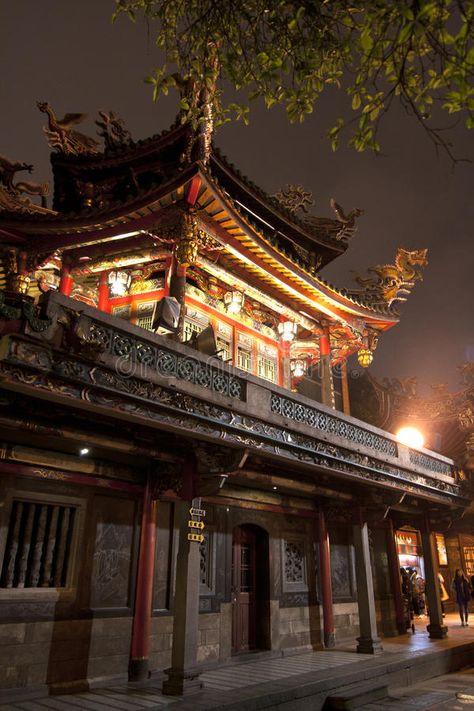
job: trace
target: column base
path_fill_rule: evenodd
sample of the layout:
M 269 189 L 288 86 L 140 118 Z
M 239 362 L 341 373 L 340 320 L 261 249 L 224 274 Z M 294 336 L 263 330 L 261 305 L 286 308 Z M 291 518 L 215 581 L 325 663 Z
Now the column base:
M 162 687 L 162 692 L 164 695 L 179 696 L 184 696 L 198 692 L 203 688 L 204 684 L 199 678 L 200 670 L 196 668 L 184 670 L 178 670 L 171 668 L 164 671 L 168 675 L 168 679 L 163 682 Z
M 327 648 L 334 648 L 335 646 L 335 636 L 334 632 L 329 632 L 331 633 L 324 633 L 324 647 Z
M 143 681 L 150 677 L 149 662 L 149 658 L 140 658 L 138 659 L 131 659 L 129 663 L 128 678 L 130 682 Z
M 380 638 L 362 637 L 357 638 L 358 643 L 356 652 L 364 654 L 373 654 L 373 655 L 381 653 L 383 651 L 383 647 Z
M 436 623 L 432 623 L 427 626 L 427 630 L 430 638 L 437 639 L 442 639 L 447 637 L 448 630 L 447 626 L 440 624 Z

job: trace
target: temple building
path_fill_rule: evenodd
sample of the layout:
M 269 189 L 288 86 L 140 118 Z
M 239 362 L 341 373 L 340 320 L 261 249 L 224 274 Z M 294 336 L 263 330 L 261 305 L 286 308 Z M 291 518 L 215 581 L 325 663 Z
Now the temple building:
M 147 140 L 134 142 L 118 116 L 101 113 L 97 125 L 104 144 L 75 130 L 81 114 L 58 118 L 47 102 L 37 105 L 46 116 L 54 180 L 52 207 L 47 206 L 48 186 L 16 179 L 32 166 L 0 158 L 0 493 L 0 687 L 48 686 L 52 692 L 75 690 L 106 679 L 145 679 L 149 673 L 163 674 L 163 693 L 178 695 L 200 688 L 200 670 L 255 651 L 282 654 L 334 646 L 335 641 L 353 642 L 360 653 L 377 654 L 385 637 L 407 632 L 407 619 L 401 590 L 396 532 L 413 525 L 419 533 L 430 616 L 428 628 L 431 637 L 445 637 L 438 587 L 439 547 L 446 529 L 470 505 L 466 488 L 451 459 L 434 452 L 401 444 L 391 433 L 350 416 L 346 360 L 353 353 L 365 368 L 372 361 L 378 338 L 400 321 L 396 303 L 405 300 L 427 262 L 425 250 L 399 250 L 393 264 L 372 267 L 353 290 L 335 288 L 321 277 L 320 270 L 354 243 L 359 209 L 348 212 L 331 200 L 334 217 L 317 217 L 310 212 L 311 196 L 298 186 L 289 186 L 271 197 L 245 177 L 211 144 L 209 127 L 202 122 L 197 133 L 181 122 Z

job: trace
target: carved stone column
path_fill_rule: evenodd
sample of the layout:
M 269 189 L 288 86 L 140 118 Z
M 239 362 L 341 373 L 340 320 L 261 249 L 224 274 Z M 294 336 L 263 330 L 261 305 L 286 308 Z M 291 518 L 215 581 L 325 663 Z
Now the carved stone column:
M 382 644 L 377 632 L 374 593 L 373 581 L 370 554 L 368 524 L 364 519 L 361 511 L 359 511 L 358 520 L 353 526 L 353 538 L 355 550 L 357 591 L 360 633 L 358 640 L 357 653 L 376 654 L 383 651 Z
M 439 574 L 435 537 L 430 528 L 428 519 L 426 521 L 421 533 L 425 573 L 425 589 L 427 600 L 430 621 L 427 628 L 430 638 L 441 639 L 446 637 L 449 629 L 443 624 L 443 620 L 440 595 Z
M 327 406 L 335 409 L 335 405 L 334 386 L 331 367 L 330 345 L 329 334 L 329 326 L 325 321 L 323 324 L 323 332 L 320 336 L 319 340 L 320 352 L 320 365 L 321 393 L 322 403 Z
M 152 487 L 149 473 L 144 495 L 141 528 L 134 615 L 132 631 L 131 652 L 129 666 L 129 681 L 140 681 L 149 677 L 149 656 L 152 614 L 152 599 L 154 575 L 155 548 L 156 538 L 156 503 L 152 497 Z
M 186 212 L 181 215 L 173 230 L 177 240 L 175 254 L 174 267 L 170 282 L 170 295 L 176 299 L 181 307 L 178 329 L 176 335 L 176 339 L 182 341 L 184 336 L 185 300 L 186 278 L 187 267 L 195 263 L 198 252 L 198 239 L 199 231 L 196 219 L 191 212 Z
M 319 546 L 320 576 L 321 593 L 323 612 L 323 621 L 324 647 L 331 648 L 335 646 L 335 637 L 331 574 L 329 538 L 326 523 L 326 518 L 323 509 L 319 510 L 317 523 Z
M 169 679 L 163 682 L 162 693 L 168 695 L 179 696 L 198 691 L 202 688 L 203 684 L 199 679 L 200 672 L 197 663 L 200 572 L 200 556 L 199 543 L 188 539 L 188 523 L 190 516 L 191 501 L 181 501 L 175 504 L 175 511 L 179 528 L 179 544 L 176 571 L 176 584 L 174 608 L 172 656 L 172 664 L 170 669 L 164 670 Z

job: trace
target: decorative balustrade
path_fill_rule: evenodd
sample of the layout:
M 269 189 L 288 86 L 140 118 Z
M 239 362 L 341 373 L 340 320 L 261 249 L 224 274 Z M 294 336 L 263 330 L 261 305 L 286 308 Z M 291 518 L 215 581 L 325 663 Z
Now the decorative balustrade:
M 355 444 L 373 449 L 380 453 L 395 457 L 398 457 L 397 444 L 392 440 L 377 434 L 366 428 L 352 424 L 342 417 L 333 416 L 315 407 L 309 407 L 295 400 L 277 394 L 272 392 L 271 405 L 271 411 L 293 421 L 306 424 L 315 429 L 344 438 Z
M 222 395 L 226 395 L 245 401 L 246 385 L 244 379 L 230 372 L 220 365 L 216 358 L 212 358 L 212 364 L 199 359 L 136 337 L 132 335 L 98 322 L 93 321 L 88 339 L 89 343 L 100 347 L 101 351 L 105 352 L 122 359 L 120 369 L 127 374 L 134 374 L 138 371 L 140 366 L 146 366 L 165 376 L 173 376 L 177 378 L 197 385 Z
M 11 382 L 10 387 L 36 387 L 62 398 L 87 400 L 87 407 L 107 408 L 154 425 L 184 431 L 217 443 L 220 448 L 248 448 L 282 459 L 335 472 L 342 476 L 371 480 L 386 486 L 403 486 L 404 490 L 439 496 L 461 497 L 452 461 L 430 452 L 413 450 L 399 444 L 390 434 L 234 368 L 214 357 L 207 357 L 181 343 L 157 335 L 57 294 L 49 294 L 43 311 L 50 323 L 49 331 L 13 336 L 0 361 L 0 373 Z M 40 373 L 35 378 L 28 374 L 32 369 Z M 56 345 L 44 347 L 48 341 Z

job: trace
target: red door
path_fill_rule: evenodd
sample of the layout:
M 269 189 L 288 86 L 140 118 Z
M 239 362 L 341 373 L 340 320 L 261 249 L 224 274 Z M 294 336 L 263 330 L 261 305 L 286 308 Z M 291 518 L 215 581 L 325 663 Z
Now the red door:
M 245 527 L 239 527 L 234 530 L 233 539 L 232 595 L 232 613 L 233 617 L 232 638 L 233 653 L 237 653 L 255 649 L 256 644 L 256 534 L 252 529 Z

